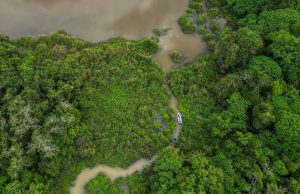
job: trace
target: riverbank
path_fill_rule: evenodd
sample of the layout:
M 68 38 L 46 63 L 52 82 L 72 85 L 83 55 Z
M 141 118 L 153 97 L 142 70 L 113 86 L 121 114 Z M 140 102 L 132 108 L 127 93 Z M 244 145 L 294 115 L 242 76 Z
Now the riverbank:
M 167 23 L 164 24 L 164 28 L 170 29 L 166 35 L 159 38 L 160 39 L 159 44 L 160 49 L 158 53 L 153 56 L 161 66 L 163 70 L 166 77 L 169 72 L 176 68 L 178 64 L 175 64 L 172 60 L 170 56 L 171 53 L 176 50 L 184 55 L 185 60 L 180 63 L 182 64 L 191 61 L 199 54 L 207 50 L 206 45 L 200 36 L 196 34 L 187 34 L 183 33 L 181 29 L 177 23 L 177 18 L 184 13 L 188 6 L 188 2 L 183 0 L 184 4 L 184 9 L 177 9 L 181 11 L 179 11 L 172 16 L 167 17 Z M 73 194 L 84 194 L 84 186 L 91 180 L 96 177 L 96 175 L 100 173 L 104 174 L 112 180 L 114 180 L 116 173 L 118 176 L 116 177 L 125 177 L 130 175 L 134 172 L 143 170 L 144 167 L 151 165 L 154 160 L 142 158 L 128 167 L 127 169 L 124 169 L 116 167 L 110 167 L 104 164 L 101 164 L 93 168 L 88 168 L 82 171 L 77 177 L 72 188 L 69 190 Z M 172 110 L 174 114 L 173 116 L 174 128 L 172 134 L 172 142 L 175 143 L 178 139 L 181 131 L 181 127 L 176 120 L 176 116 L 179 111 L 178 106 L 178 102 L 175 96 L 170 91 L 168 81 L 165 77 L 165 86 L 167 89 L 170 96 L 169 102 L 169 106 Z M 176 3 L 170 1 L 169 5 L 175 6 Z M 131 171 L 134 169 L 136 171 Z
M 93 168 L 87 168 L 81 171 L 81 172 L 77 177 L 73 184 L 73 185 L 70 189 L 70 194 L 85 194 L 85 187 L 88 182 L 97 177 L 97 175 L 102 174 L 106 176 L 112 181 L 116 180 L 115 179 L 123 177 L 124 178 L 129 176 L 136 172 L 141 172 L 146 167 L 151 165 L 157 157 L 155 154 L 151 159 L 147 159 L 143 158 L 139 160 L 132 164 L 126 169 L 118 167 L 111 167 L 105 164 L 101 164 Z M 175 124 L 175 129 L 173 130 L 172 137 L 173 139 L 178 140 L 181 130 L 181 125 L 176 121 L 176 116 L 179 111 L 178 106 L 178 102 L 175 96 L 171 92 L 168 83 L 167 78 L 165 84 L 170 94 L 169 106 L 173 111 L 174 114 L 173 117 Z M 173 68 L 175 67 L 170 60 L 165 61 L 158 58 L 158 62 L 162 63 L 162 68 L 164 69 L 165 73 L 169 72 Z

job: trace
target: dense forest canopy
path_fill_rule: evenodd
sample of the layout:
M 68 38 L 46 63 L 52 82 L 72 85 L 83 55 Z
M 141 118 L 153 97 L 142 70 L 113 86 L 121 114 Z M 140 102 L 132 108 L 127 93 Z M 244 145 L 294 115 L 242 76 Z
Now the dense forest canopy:
M 111 182 L 106 176 L 100 175 L 87 185 L 87 193 L 124 193 L 124 187 L 133 194 L 150 193 L 267 193 L 271 194 L 300 193 L 300 2 L 296 0 L 191 0 L 186 14 L 178 19 L 179 24 L 185 33 L 200 33 L 209 45 L 209 52 L 200 56 L 197 60 L 180 68 L 175 69 L 165 76 L 159 64 L 150 56 L 158 50 L 156 37 L 137 41 L 128 41 L 121 39 L 114 39 L 98 44 L 92 44 L 60 32 L 37 38 L 25 37 L 13 41 L 1 34 L 0 39 L 0 193 L 67 193 L 72 180 L 85 167 L 101 163 L 124 167 L 140 157 L 150 157 L 158 152 L 158 157 L 154 164 L 143 172 Z M 184 122 L 178 143 L 170 146 L 172 130 L 175 126 L 172 110 L 168 107 L 169 94 L 164 80 L 167 79 L 172 92 L 178 99 Z
M 231 0 L 223 1 L 212 0 L 205 5 L 219 10 L 219 17 L 225 17 L 230 23 L 219 36 L 215 36 L 217 43 L 209 54 L 203 56 L 195 63 L 173 71 L 170 75 L 172 92 L 178 97 L 185 121 L 177 149 L 168 149 L 160 156 L 152 169 L 148 171 L 150 178 L 145 177 L 146 187 L 150 193 L 300 193 L 300 98 L 299 94 L 300 66 L 299 21 L 300 23 L 299 1 L 262 1 L 258 0 L 250 1 Z M 185 17 L 193 21 L 195 11 L 190 10 Z M 191 9 L 200 1 L 194 0 L 191 4 Z M 205 26 L 205 22 L 201 21 L 209 32 L 213 26 Z M 193 25 L 200 29 L 196 20 Z M 203 19 L 204 14 L 198 18 Z M 203 34 L 202 30 L 198 31 Z
M 120 39 L 115 39 L 99 44 L 91 44 L 61 32 L 37 38 L 25 37 L 12 41 L 1 35 L 1 75 L 0 80 L 1 104 L 0 121 L 1 125 L 0 183 L 1 193 L 21 193 L 25 191 L 29 193 L 47 193 L 58 188 L 57 178 L 65 179 L 70 172 L 74 176 L 70 170 L 78 173 L 80 161 L 86 161 L 81 165 L 93 164 L 97 161 L 114 165 L 126 166 L 139 157 L 150 157 L 169 142 L 174 124 L 170 122 L 172 112 L 168 106 L 169 95 L 164 86 L 165 81 L 161 67 L 150 57 L 157 49 L 157 40 L 153 38 L 137 41 L 127 41 Z M 74 167 L 70 169 L 70 166 L 78 166 L 78 170 Z M 67 193 L 70 182 L 66 186 Z

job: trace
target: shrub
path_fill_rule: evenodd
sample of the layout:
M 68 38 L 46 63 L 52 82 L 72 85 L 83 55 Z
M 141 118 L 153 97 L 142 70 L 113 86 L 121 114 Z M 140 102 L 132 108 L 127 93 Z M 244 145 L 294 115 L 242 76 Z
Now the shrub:
M 221 31 L 221 26 L 219 22 L 217 21 L 212 21 L 210 25 L 211 30 L 215 33 L 217 33 Z
M 190 3 L 189 7 L 194 10 L 196 11 L 194 12 L 200 13 L 204 11 L 204 8 L 202 3 L 200 2 L 196 2 L 194 1 Z
M 213 51 L 215 49 L 216 45 L 216 41 L 214 40 L 210 40 L 209 42 L 208 40 L 208 44 L 207 42 L 209 49 L 209 50 Z
M 219 10 L 216 8 L 211 8 L 208 12 L 208 17 L 212 19 L 217 17 L 219 14 Z
M 189 18 L 185 16 L 181 16 L 178 20 L 178 23 L 181 27 L 183 31 L 183 32 L 188 33 L 193 33 L 197 30 L 196 29 L 193 23 Z
M 196 10 L 189 8 L 188 8 L 186 12 L 188 15 L 192 15 L 196 13 Z
M 208 31 L 203 27 L 202 27 L 198 29 L 198 33 L 203 35 Z
M 205 23 L 208 18 L 207 14 L 203 14 L 199 16 L 197 20 L 197 24 L 199 25 Z
M 213 33 L 207 32 L 208 33 L 204 34 L 204 39 L 207 41 L 213 40 L 215 37 Z
M 178 63 L 182 62 L 184 58 L 183 54 L 179 51 L 175 50 L 170 54 L 170 56 L 173 62 Z

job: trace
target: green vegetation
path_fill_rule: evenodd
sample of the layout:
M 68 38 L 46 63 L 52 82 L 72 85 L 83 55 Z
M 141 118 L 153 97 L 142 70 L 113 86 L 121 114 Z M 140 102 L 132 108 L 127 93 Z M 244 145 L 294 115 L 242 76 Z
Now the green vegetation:
M 46 36 L 42 36 L 38 38 L 26 37 L 13 41 L 2 35 L 0 39 L 0 108 L 0 139 L 0 193 L 32 193 L 67 192 L 72 180 L 81 169 L 87 166 L 103 163 L 125 167 L 137 159 L 143 157 L 150 157 L 163 147 L 169 143 L 172 130 L 172 112 L 168 106 L 169 96 L 164 86 L 165 81 L 161 67 L 149 56 L 157 51 L 157 40 L 152 38 L 139 41 L 127 41 L 120 39 L 114 39 L 97 45 L 93 45 L 61 32 Z
M 226 20 L 221 16 L 221 12 L 220 8 L 216 7 L 211 7 L 213 8 L 208 9 L 210 6 L 207 1 L 197 0 L 191 0 L 189 3 L 189 7 L 186 14 L 179 18 L 178 22 L 184 32 L 189 33 L 194 33 L 196 32 L 202 35 L 207 42 L 208 49 L 213 52 L 216 46 L 216 42 L 220 39 L 221 33 L 224 29 L 226 22 Z
M 119 194 L 125 193 L 120 189 L 121 183 L 118 184 L 118 181 L 111 182 L 110 178 L 109 180 L 105 175 L 98 175 L 98 176 L 87 184 L 86 189 L 87 194 L 102 193 Z
M 215 57 L 217 61 L 221 68 L 221 71 L 227 71 L 228 69 L 232 69 L 243 66 L 246 66 L 251 58 L 258 53 L 259 49 L 261 49 L 263 45 L 263 42 L 260 36 L 256 32 L 251 30 L 247 28 L 241 28 L 238 30 L 233 32 L 230 30 L 224 32 L 222 37 L 218 43 L 215 53 Z
M 185 33 L 200 32 L 211 48 L 195 62 L 174 70 L 167 75 L 168 83 L 173 94 L 178 98 L 180 111 L 184 120 L 181 133 L 177 143 L 169 146 L 171 134 L 174 127 L 172 112 L 168 106 L 169 95 L 166 88 L 165 78 L 161 68 L 150 56 L 158 50 L 157 38 L 149 38 L 139 41 L 128 41 L 121 39 L 114 39 L 98 44 L 89 43 L 60 32 L 37 38 L 25 37 L 12 41 L 1 34 L 0 39 L 0 193 L 16 194 L 21 193 L 67 193 L 73 179 L 83 168 L 101 163 L 116 166 L 124 167 L 141 157 L 149 157 L 157 153 L 158 157 L 151 167 L 146 168 L 144 172 L 111 182 L 106 176 L 100 175 L 90 182 L 86 187 L 88 193 L 122 193 L 128 189 L 132 194 L 153 193 L 165 194 L 198 193 L 265 193 L 269 194 L 300 193 L 300 19 L 300 4 L 298 0 L 242 0 L 212 0 L 208 1 L 192 0 L 186 14 L 177 20 Z M 173 52 L 171 56 L 175 62 L 182 57 L 179 52 Z M 153 32 L 159 37 L 164 31 L 157 30 Z M 223 22 L 223 18 L 229 19 L 227 25 Z
M 212 32 L 218 34 L 216 33 L 220 33 L 221 29 L 221 24 L 217 21 L 213 21 L 210 23 L 211 27 L 210 27 Z
M 178 23 L 181 27 L 183 31 L 183 32 L 188 33 L 193 33 L 197 30 L 196 29 L 193 23 L 189 18 L 185 16 L 181 16 L 178 20 Z
M 214 44 L 215 49 L 206 55 L 201 57 L 197 62 L 172 71 L 169 76 L 172 92 L 179 100 L 179 108 L 184 117 L 183 129 L 178 144 L 163 151 L 151 169 L 143 173 L 144 186 L 140 192 L 141 194 L 147 188 L 147 193 L 300 193 L 300 107 L 299 84 L 300 74 L 299 66 L 300 62 L 299 25 L 299 10 L 293 3 L 289 4 L 283 2 L 263 1 L 265 6 L 253 1 L 211 1 L 226 14 L 233 14 L 225 17 L 234 18 L 223 32 L 217 23 L 211 23 L 213 31 L 221 32 L 219 39 L 213 39 L 208 28 L 203 27 L 198 30 L 210 44 Z M 258 14 L 244 16 L 242 9 Z M 251 10 L 248 6 L 255 6 Z M 215 44 L 209 41 L 215 40 Z
M 193 10 L 197 13 L 200 13 L 204 11 L 204 7 L 201 1 L 191 1 L 190 5 L 189 3 L 189 8 Z
M 197 21 L 196 21 L 198 25 L 200 25 L 206 22 L 208 18 L 207 14 L 201 14 L 203 15 L 199 15 Z
M 144 177 L 148 189 L 146 193 L 300 193 L 300 98 L 299 93 L 300 65 L 299 18 L 299 9 L 291 2 L 290 4 L 278 1 L 244 1 L 226 0 L 222 1 L 211 1 L 226 14 L 231 14 L 235 19 L 222 31 L 218 23 L 210 22 L 212 32 L 221 32 L 219 39 L 214 43 L 209 42 L 214 40 L 208 28 L 201 27 L 199 31 L 209 43 L 216 48 L 206 55 L 201 57 L 197 62 L 172 71 L 169 76 L 172 92 L 179 100 L 179 107 L 184 116 L 183 130 L 175 147 L 166 150 L 160 154 L 152 169 L 145 172 Z M 253 14 L 244 16 L 247 12 Z
M 174 63 L 180 63 L 184 60 L 184 56 L 183 55 L 180 51 L 174 50 L 170 55 L 171 58 Z
M 212 19 L 216 18 L 219 14 L 219 10 L 216 8 L 212 8 L 210 9 L 209 9 L 207 14 L 210 19 Z
M 296 10 L 300 10 L 300 2 L 297 0 L 279 0 L 275 1 L 269 0 L 249 0 L 245 1 L 235 0 L 217 0 L 222 4 L 227 4 L 227 8 L 231 9 L 233 12 L 239 16 L 243 15 L 260 13 L 261 11 L 273 9 L 284 8 L 288 8 L 286 7 L 292 8 Z
M 155 28 L 154 30 L 153 28 L 153 34 L 157 37 L 159 37 L 166 36 L 171 29 L 170 28 L 162 29 Z

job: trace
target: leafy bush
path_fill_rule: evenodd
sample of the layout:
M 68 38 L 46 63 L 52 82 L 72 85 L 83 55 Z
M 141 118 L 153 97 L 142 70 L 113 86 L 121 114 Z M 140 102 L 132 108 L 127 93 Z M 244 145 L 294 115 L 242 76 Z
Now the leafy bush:
M 199 15 L 199 16 L 196 22 L 197 22 L 198 25 L 202 24 L 206 22 L 208 18 L 208 15 L 206 14 L 201 14 L 203 15 Z
M 174 50 L 170 55 L 171 58 L 173 62 L 178 63 L 182 62 L 184 58 L 183 54 L 180 52 L 176 50 Z
M 211 30 L 215 33 L 219 33 L 221 30 L 221 24 L 217 21 L 213 20 L 210 24 Z
M 194 10 L 196 11 L 194 12 L 200 13 L 204 11 L 204 8 L 202 3 L 197 0 L 193 0 L 189 5 L 190 8 Z
M 216 8 L 213 8 L 209 9 L 208 13 L 207 13 L 209 18 L 211 19 L 216 18 L 219 14 L 219 10 Z
M 198 31 L 198 33 L 202 35 L 206 34 L 207 31 L 206 28 L 202 27 L 200 27 Z
M 178 20 L 178 22 L 181 27 L 183 31 L 183 32 L 188 33 L 194 33 L 196 30 L 196 28 L 192 21 L 187 17 L 185 16 L 181 16 Z

